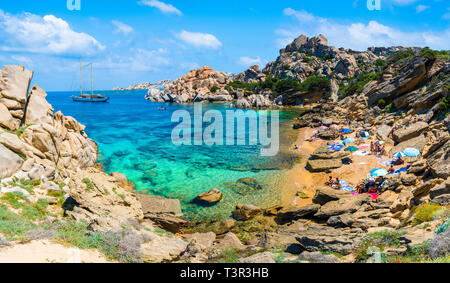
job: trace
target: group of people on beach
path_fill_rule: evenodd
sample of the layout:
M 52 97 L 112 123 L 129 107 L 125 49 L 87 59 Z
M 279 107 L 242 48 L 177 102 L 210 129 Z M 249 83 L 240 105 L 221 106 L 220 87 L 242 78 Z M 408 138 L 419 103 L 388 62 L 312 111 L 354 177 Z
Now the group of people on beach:
M 338 190 L 339 190 L 343 187 L 342 186 L 340 182 L 339 178 L 334 179 L 332 178 L 334 177 L 330 176 L 328 181 L 325 184 L 325 185 L 335 189 Z
M 382 143 L 372 141 L 370 147 L 371 154 L 378 155 L 385 155 L 386 152 L 384 144 L 380 144 Z

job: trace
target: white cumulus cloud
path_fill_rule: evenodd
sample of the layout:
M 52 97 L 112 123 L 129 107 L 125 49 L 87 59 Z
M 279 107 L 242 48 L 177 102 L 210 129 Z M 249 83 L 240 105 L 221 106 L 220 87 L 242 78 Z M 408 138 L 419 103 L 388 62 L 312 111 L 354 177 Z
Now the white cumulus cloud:
M 176 37 L 180 39 L 186 43 L 192 45 L 196 47 L 200 47 L 212 49 L 219 49 L 222 45 L 222 44 L 214 35 L 206 33 L 194 32 L 190 32 L 183 30 L 181 32 L 176 34 Z
M 418 5 L 416 8 L 416 13 L 420 13 L 428 9 L 429 7 L 430 6 L 422 5 Z
M 450 29 L 444 30 L 414 31 L 403 31 L 391 26 L 384 25 L 376 21 L 369 21 L 368 23 L 356 22 L 349 22 L 319 17 L 305 11 L 298 11 L 288 8 L 283 11 L 286 16 L 294 16 L 299 23 L 293 27 L 277 30 L 276 33 L 280 36 L 277 40 L 279 47 L 284 47 L 286 43 L 291 41 L 301 34 L 305 34 L 311 36 L 322 34 L 328 38 L 331 45 L 359 50 L 364 50 L 369 47 L 374 46 L 395 46 L 399 45 L 410 46 L 428 46 L 435 49 L 447 49 L 450 44 Z
M 268 62 L 262 59 L 258 56 L 254 58 L 243 56 L 244 57 L 240 57 L 238 61 L 238 64 L 248 67 L 255 65 L 260 65 L 260 66 Z
M 131 26 L 130 26 L 126 24 L 119 21 L 113 20 L 112 22 L 113 24 L 116 28 L 114 32 L 117 33 L 121 33 L 125 35 L 128 35 L 135 31 L 134 30 Z
M 47 15 L 43 17 L 29 13 L 25 13 L 17 15 L 6 13 L 0 10 L 0 49 L 4 51 L 12 51 L 38 53 L 62 55 L 67 54 L 77 55 L 82 54 L 90 55 L 105 49 L 105 46 L 101 45 L 96 39 L 88 34 L 72 30 L 68 23 L 62 19 L 58 18 L 53 15 Z
M 147 6 L 152 7 L 159 9 L 162 13 L 169 14 L 183 15 L 182 14 L 182 12 L 178 9 L 172 5 L 156 0 L 143 0 L 139 2 L 139 4 Z

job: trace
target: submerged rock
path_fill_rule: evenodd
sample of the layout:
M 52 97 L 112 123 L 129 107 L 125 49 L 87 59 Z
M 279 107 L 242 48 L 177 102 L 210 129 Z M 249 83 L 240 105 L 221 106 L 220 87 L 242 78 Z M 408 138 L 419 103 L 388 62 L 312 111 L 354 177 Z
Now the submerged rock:
M 223 194 L 219 190 L 215 189 L 214 189 L 207 192 L 203 193 L 198 196 L 194 199 L 194 202 L 201 204 L 205 204 L 210 205 L 215 204 L 222 200 Z
M 233 217 L 238 220 L 248 220 L 255 217 L 256 216 L 262 214 L 262 209 L 256 206 L 247 204 L 245 205 L 241 204 L 237 205 L 235 210 L 233 213 Z

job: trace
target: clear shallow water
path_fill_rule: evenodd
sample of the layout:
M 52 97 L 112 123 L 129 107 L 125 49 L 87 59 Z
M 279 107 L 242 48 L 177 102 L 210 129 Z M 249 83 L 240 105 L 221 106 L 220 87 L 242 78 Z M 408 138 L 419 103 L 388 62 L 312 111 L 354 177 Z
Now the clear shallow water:
M 280 204 L 281 178 L 284 170 L 290 168 L 296 160 L 295 156 L 288 154 L 283 146 L 280 154 L 274 157 L 260 157 L 260 146 L 184 146 L 178 147 L 172 144 L 171 137 L 172 130 L 178 124 L 170 122 L 173 111 L 183 109 L 193 113 L 193 105 L 165 104 L 151 102 L 144 100 L 145 91 L 95 91 L 111 98 L 110 103 L 74 103 L 69 96 L 78 94 L 73 92 L 49 92 L 47 98 L 56 111 L 60 110 L 66 115 L 75 117 L 78 121 L 86 126 L 86 133 L 99 144 L 99 155 L 98 162 L 102 163 L 107 172 L 122 172 L 136 184 L 136 189 L 160 196 L 180 199 L 185 216 L 191 219 L 218 216 L 229 217 L 237 203 L 248 203 L 264 206 Z M 196 195 L 218 187 L 224 194 L 224 199 L 218 204 L 212 207 L 205 207 L 190 203 Z M 262 190 L 245 194 L 236 190 L 233 182 L 247 177 L 256 179 L 262 186 Z M 227 104 L 203 104 L 203 112 L 212 109 L 221 111 L 230 110 Z M 291 119 L 295 113 L 291 112 L 280 112 L 281 122 Z M 282 138 L 288 135 L 281 134 L 281 141 L 284 146 L 290 142 Z M 282 124 L 282 131 L 289 131 L 288 123 Z M 161 106 L 167 107 L 167 111 L 158 111 Z

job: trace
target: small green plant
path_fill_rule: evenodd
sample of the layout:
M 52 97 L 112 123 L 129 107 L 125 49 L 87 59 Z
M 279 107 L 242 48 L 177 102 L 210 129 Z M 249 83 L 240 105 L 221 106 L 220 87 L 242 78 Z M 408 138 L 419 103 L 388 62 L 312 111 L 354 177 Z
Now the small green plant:
M 210 90 L 211 93 L 215 93 L 219 90 L 221 89 L 217 86 L 213 86 Z
M 220 263 L 235 263 L 239 262 L 240 258 L 240 250 L 236 249 L 226 249 L 221 252 L 221 254 L 216 258 L 218 259 Z
M 86 183 L 86 188 L 88 192 L 89 192 L 93 191 L 95 187 L 94 186 L 89 178 L 86 178 L 82 179 L 82 181 L 85 185 Z
M 369 248 L 374 247 L 378 248 L 381 252 L 387 247 L 396 247 L 396 248 L 400 247 L 401 243 L 399 239 L 406 232 L 402 231 L 392 231 L 386 230 L 386 231 L 367 234 L 362 240 L 359 246 L 356 250 L 356 258 L 359 260 L 364 260 L 368 258 L 369 254 L 368 252 Z
M 431 221 L 436 213 L 441 210 L 443 209 L 443 207 L 439 205 L 429 203 L 431 204 L 427 204 L 423 205 L 416 209 L 412 223 L 413 225 L 417 225 L 422 223 Z

